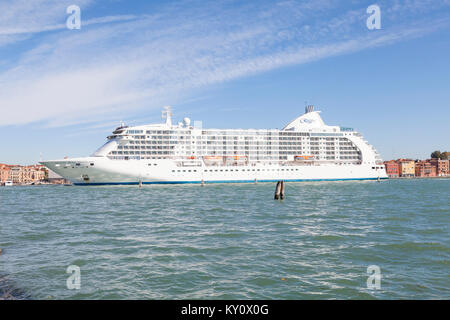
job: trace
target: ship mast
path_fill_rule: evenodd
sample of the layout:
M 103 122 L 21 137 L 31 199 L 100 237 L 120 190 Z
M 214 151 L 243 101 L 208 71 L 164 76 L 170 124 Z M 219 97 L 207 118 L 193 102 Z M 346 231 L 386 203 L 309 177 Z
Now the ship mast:
M 170 106 L 166 106 L 163 108 L 162 115 L 162 119 L 166 119 L 166 125 L 170 127 L 172 126 L 172 115 L 171 108 Z

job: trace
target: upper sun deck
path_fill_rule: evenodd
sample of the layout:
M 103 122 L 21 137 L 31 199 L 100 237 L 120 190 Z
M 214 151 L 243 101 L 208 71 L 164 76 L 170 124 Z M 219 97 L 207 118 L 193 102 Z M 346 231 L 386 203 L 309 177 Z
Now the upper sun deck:
M 313 106 L 307 106 L 304 114 L 295 119 L 286 125 L 282 130 L 276 129 L 217 129 L 213 128 L 205 129 L 199 124 L 192 126 L 189 118 L 184 118 L 183 122 L 176 124 L 172 124 L 171 111 L 166 107 L 163 112 L 166 119 L 165 123 L 161 123 L 133 126 L 129 127 L 122 124 L 122 125 L 114 130 L 113 135 L 109 136 L 108 139 L 119 138 L 122 136 L 131 136 L 155 134 L 209 134 L 225 135 L 268 134 L 289 134 L 295 132 L 311 133 L 311 135 L 328 135 L 332 136 L 357 135 L 358 133 L 351 128 L 335 126 L 329 126 L 325 124 L 320 115 L 320 111 L 314 111 Z
M 283 131 L 305 132 L 320 133 L 341 133 L 345 132 L 347 136 L 347 134 L 354 131 L 353 129 L 336 126 L 330 126 L 326 125 L 320 115 L 321 111 L 314 111 L 314 106 L 307 106 L 305 109 L 305 113 L 292 121 L 286 125 L 283 129 Z

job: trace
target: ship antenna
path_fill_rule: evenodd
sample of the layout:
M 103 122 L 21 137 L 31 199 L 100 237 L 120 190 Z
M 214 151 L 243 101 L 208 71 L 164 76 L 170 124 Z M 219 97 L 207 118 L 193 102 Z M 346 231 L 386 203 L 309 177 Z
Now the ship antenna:
M 306 106 L 305 107 L 305 113 L 309 113 L 314 111 L 314 106 L 312 105 L 308 105 Z

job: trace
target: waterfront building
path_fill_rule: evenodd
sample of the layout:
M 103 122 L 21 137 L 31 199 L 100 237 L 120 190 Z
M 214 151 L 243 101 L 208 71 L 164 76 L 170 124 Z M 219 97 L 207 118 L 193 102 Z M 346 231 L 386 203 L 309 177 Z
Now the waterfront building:
M 11 171 L 9 166 L 5 164 L 0 164 L 0 183 L 3 184 L 7 181 L 10 181 L 11 179 L 10 171 Z
M 24 184 L 30 184 L 42 181 L 45 179 L 45 170 L 43 165 L 29 165 L 31 166 L 27 166 L 21 167 L 22 171 L 21 183 Z
M 11 181 L 15 184 L 21 184 L 22 178 L 22 171 L 20 166 L 11 166 L 10 169 L 10 175 Z
M 4 164 L 0 164 L 0 185 L 6 185 L 11 183 L 11 169 L 8 165 Z
M 392 160 L 384 162 L 386 170 L 386 172 L 389 178 L 398 178 L 399 176 L 399 165 L 395 160 Z
M 33 165 L 25 166 L 0 164 L 0 181 L 3 185 L 7 181 L 11 181 L 15 184 L 31 184 L 35 183 L 40 182 L 46 179 L 47 172 L 46 174 L 47 169 L 42 165 Z
M 431 165 L 435 167 L 436 172 L 436 176 L 445 176 L 449 175 L 449 160 L 434 159 L 430 159 L 429 161 Z
M 415 175 L 415 161 L 410 159 L 398 159 L 397 161 L 399 165 L 399 173 L 400 177 L 414 177 Z
M 429 160 L 424 160 L 422 161 L 420 160 L 415 163 L 415 176 L 418 177 L 435 177 L 436 175 L 436 168 L 434 165 L 433 166 Z

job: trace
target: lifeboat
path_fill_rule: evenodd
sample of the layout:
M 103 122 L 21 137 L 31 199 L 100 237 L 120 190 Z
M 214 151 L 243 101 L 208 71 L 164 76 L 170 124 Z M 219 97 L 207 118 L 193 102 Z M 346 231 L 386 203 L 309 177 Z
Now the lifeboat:
M 310 160 L 314 160 L 314 156 L 308 155 L 297 155 L 299 156 L 295 156 L 295 160 L 298 161 Z

